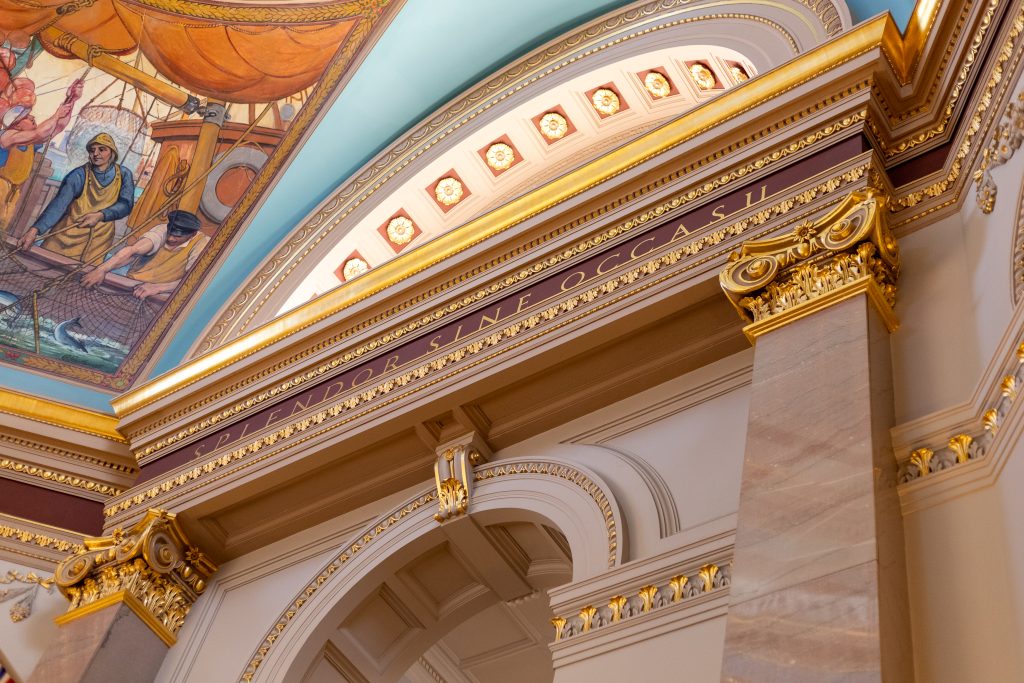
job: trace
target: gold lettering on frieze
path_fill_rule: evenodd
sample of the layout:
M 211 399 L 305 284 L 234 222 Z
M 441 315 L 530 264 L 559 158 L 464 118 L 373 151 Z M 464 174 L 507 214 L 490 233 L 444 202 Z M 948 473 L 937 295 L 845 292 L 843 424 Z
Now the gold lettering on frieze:
M 867 110 L 860 110 L 809 134 L 743 166 L 692 189 L 644 213 L 579 242 L 557 258 L 540 262 L 488 287 L 436 310 L 431 314 L 413 321 L 374 340 L 370 344 L 380 346 L 475 303 L 486 293 L 495 293 L 560 264 L 575 255 L 640 226 L 650 218 L 679 208 L 744 177 L 753 171 L 765 169 L 816 143 L 867 119 Z M 301 374 L 256 395 L 133 452 L 137 459 L 145 458 L 221 421 L 229 419 L 283 391 L 318 377 L 351 361 L 370 347 L 364 345 L 333 359 L 314 372 Z M 740 234 L 749 226 L 761 224 L 771 217 L 789 210 L 794 203 L 784 202 L 767 208 L 729 228 L 722 228 L 687 246 L 685 254 L 692 254 L 706 246 L 719 242 L 719 234 Z M 239 391 L 252 382 L 247 379 L 232 384 L 172 412 L 146 426 L 139 434 L 149 433 L 168 423 L 223 397 Z M 832 192 L 845 182 L 852 182 L 864 175 L 864 167 L 857 167 L 812 188 L 811 199 L 821 192 Z M 366 322 L 332 336 L 314 348 L 341 341 L 352 332 L 365 328 Z M 680 223 L 671 241 L 689 235 L 693 232 Z M 287 360 L 288 364 L 302 360 L 309 352 L 303 352 Z M 439 348 L 436 337 L 431 340 L 431 348 Z M 797 203 L 806 203 L 802 197 Z
M 611 260 L 621 258 L 621 253 L 617 252 L 614 252 L 601 261 L 598 265 L 595 272 L 599 275 L 604 275 L 607 271 L 604 266 Z M 613 269 L 615 266 L 612 266 Z
M 564 278 L 560 286 L 560 291 L 566 291 L 584 282 L 587 278 L 586 273 L 579 271 L 574 271 Z M 567 284 L 571 278 L 576 276 L 580 278 L 575 282 L 571 284 Z
M 452 351 L 442 357 L 408 370 L 404 374 L 389 381 L 398 386 L 404 386 L 435 372 L 444 370 L 449 364 L 460 360 L 468 354 L 493 353 L 490 349 L 504 340 L 529 331 L 562 314 L 577 310 L 577 304 L 618 292 L 621 287 L 628 286 L 640 277 L 654 274 L 663 267 L 674 265 L 685 257 L 699 254 L 722 243 L 728 236 L 741 234 L 751 227 L 761 225 L 773 218 L 787 213 L 797 206 L 811 202 L 824 193 L 834 192 L 845 184 L 857 182 L 867 174 L 868 165 L 861 165 L 830 178 L 801 194 L 761 210 L 732 225 L 722 227 L 626 270 L 610 280 L 537 312 L 481 341 Z M 104 515 L 109 518 L 161 496 L 164 483 L 173 489 L 199 480 L 204 473 L 198 467 L 181 474 L 104 508 Z M 298 421 L 289 433 L 303 432 L 312 424 L 320 425 L 327 417 L 336 417 L 372 400 L 384 391 L 385 385 L 378 385 L 360 394 L 331 405 L 315 415 L 319 421 Z M 243 459 L 247 460 L 246 466 L 252 466 L 279 452 L 264 450 L 265 438 L 236 448 L 229 453 L 213 461 L 215 470 Z M 340 392 L 330 392 L 340 382 L 330 386 L 323 402 Z M 328 424 L 320 433 L 347 422 L 349 418 L 342 422 Z M 415 386 L 410 386 L 404 395 L 418 391 Z M 303 441 L 314 436 L 305 435 Z M 432 341 L 443 337 L 438 334 Z M 585 312 L 574 315 L 589 315 Z M 259 457 L 250 457 L 259 452 Z
M 766 200 L 767 185 L 763 185 L 759 188 L 760 190 L 760 197 L 757 201 L 752 199 L 753 191 L 747 192 L 745 196 L 746 196 L 746 203 L 745 208 L 749 208 L 752 204 L 758 202 Z

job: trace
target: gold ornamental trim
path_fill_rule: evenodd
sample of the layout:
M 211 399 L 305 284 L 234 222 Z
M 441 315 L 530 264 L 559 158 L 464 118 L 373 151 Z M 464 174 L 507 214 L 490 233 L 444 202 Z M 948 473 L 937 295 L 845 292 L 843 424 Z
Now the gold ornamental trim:
M 392 330 L 313 369 L 291 377 L 282 383 L 236 403 L 217 414 L 212 415 L 133 453 L 138 461 L 303 384 L 315 380 L 372 351 L 479 302 L 488 296 L 505 290 L 540 272 L 560 264 L 617 236 L 641 226 L 652 220 L 699 200 L 708 194 L 771 167 L 814 144 L 850 128 L 865 120 L 867 111 L 861 110 L 809 133 L 743 166 L 684 191 L 653 208 L 584 240 L 570 248 L 445 306 L 434 310 L 425 316 Z M 136 439 L 226 396 L 239 393 L 247 386 L 278 370 L 334 345 L 341 343 L 355 333 L 429 297 L 434 297 L 462 280 L 458 279 L 416 295 L 404 304 L 330 336 L 276 364 L 223 387 L 217 391 L 182 405 L 150 423 L 132 436 Z M 607 212 L 621 204 L 623 200 L 617 200 L 554 230 L 550 236 L 556 236 Z M 834 191 L 844 182 L 857 179 L 844 174 L 812 189 L 812 193 Z M 703 160 L 683 167 L 676 174 L 683 175 L 703 164 Z M 756 141 L 769 131 L 763 130 L 750 135 L 745 141 Z M 660 186 L 677 176 L 660 179 L 645 190 Z M 488 263 L 485 269 L 504 262 L 504 257 Z M 862 171 L 856 171 L 858 179 Z
M 0 539 L 11 541 L 45 550 L 51 550 L 63 553 L 75 553 L 84 551 L 83 534 L 65 529 L 0 513 Z
M 631 592 L 617 593 L 600 602 L 601 607 L 594 607 L 592 603 L 581 607 L 577 615 L 554 616 L 550 621 L 554 629 L 554 643 L 560 643 L 577 636 L 639 617 L 643 617 L 664 608 L 689 601 L 700 596 L 727 588 L 731 583 L 732 560 L 721 559 L 714 563 L 707 563 L 701 566 L 676 572 L 657 581 L 642 586 Z
M 885 219 L 887 198 L 873 187 L 852 193 L 834 209 L 819 220 L 800 223 L 789 233 L 780 237 L 744 243 L 740 252 L 730 255 L 731 264 L 720 273 L 720 285 L 741 318 L 750 323 L 743 330 L 752 343 L 760 335 L 864 292 L 877 308 L 890 331 L 896 329 L 897 321 L 892 311 L 899 268 L 898 248 Z
M 389 0 L 355 0 L 347 2 L 332 1 L 317 3 L 296 3 L 292 5 L 278 3 L 262 5 L 256 4 L 234 4 L 198 2 L 194 0 L 123 0 L 129 5 L 133 4 L 179 16 L 221 22 L 242 23 L 303 24 L 333 22 L 345 19 L 358 18 L 369 12 L 379 12 Z
M 151 508 L 128 532 L 117 527 L 110 536 L 85 538 L 83 549 L 59 563 L 55 572 L 55 581 L 60 590 L 70 602 L 69 611 L 57 619 L 58 623 L 67 623 L 114 604 L 123 603 L 133 610 L 168 646 L 172 645 L 192 605 L 205 588 L 216 567 L 199 549 L 190 543 L 174 514 Z
M 0 388 L 0 412 L 103 438 L 120 443 L 127 443 L 126 439 L 116 430 L 117 418 L 109 415 L 2 388 Z
M 0 469 L 28 476 L 72 488 L 99 494 L 108 497 L 120 495 L 124 490 L 119 487 L 85 478 L 69 473 L 52 470 L 29 463 L 5 457 L 0 457 Z
M 997 58 L 971 117 L 965 128 L 965 132 L 945 176 L 935 183 L 896 198 L 890 203 L 890 212 L 896 212 L 913 207 L 945 194 L 951 187 L 957 190 L 952 196 L 937 204 L 929 206 L 923 211 L 902 217 L 899 225 L 909 224 L 959 201 L 960 191 L 957 182 L 970 175 L 962 173 L 969 168 L 978 133 L 982 130 L 982 123 L 994 101 L 996 89 L 1004 82 L 1004 73 L 1013 73 L 1024 54 L 1018 43 L 1024 31 L 1024 12 L 1018 12 L 1014 17 L 1006 38 L 998 52 Z M 972 44 L 972 50 L 980 49 L 984 33 L 980 30 Z M 970 69 L 965 67 L 957 81 L 964 80 Z M 973 51 L 969 57 L 972 63 L 977 54 Z
M 118 415 L 132 412 L 250 355 L 413 275 L 432 264 L 450 257 L 477 243 L 677 146 L 836 67 L 872 50 L 881 49 L 899 69 L 903 63 L 906 49 L 890 17 L 885 15 L 874 19 L 789 63 L 786 68 L 770 71 L 663 126 L 634 140 L 538 189 L 425 244 L 415 251 L 415 258 L 400 258 L 388 261 L 351 284 L 341 287 L 278 318 L 265 325 L 123 395 L 112 402 Z M 898 42 L 882 40 L 890 32 L 896 32 Z
M 722 253 L 714 249 L 728 239 L 813 201 L 822 194 L 832 192 L 862 179 L 869 171 L 867 165 L 855 167 L 785 200 L 764 208 L 741 220 L 713 231 L 652 259 L 640 262 L 609 280 L 531 314 L 517 322 L 504 323 L 491 334 L 453 350 L 372 387 L 360 391 L 239 447 L 151 485 L 105 507 L 104 516 L 110 518 L 237 464 L 241 468 L 249 467 L 346 424 L 361 416 L 431 387 L 447 378 L 515 349 L 560 327 L 590 315 L 605 306 L 642 291 L 674 275 L 677 271 L 666 274 L 658 273 L 689 256 L 702 256 L 685 265 L 685 269 L 695 268 Z M 580 306 L 600 300 L 608 301 L 599 303 L 596 308 Z M 514 340 L 512 344 L 497 349 L 505 340 Z M 639 225 L 647 221 L 636 219 Z

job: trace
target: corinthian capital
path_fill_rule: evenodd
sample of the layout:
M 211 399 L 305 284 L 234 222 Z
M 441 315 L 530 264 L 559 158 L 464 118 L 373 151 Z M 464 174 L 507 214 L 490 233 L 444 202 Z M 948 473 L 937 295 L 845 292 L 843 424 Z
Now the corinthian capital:
M 801 223 L 789 233 L 780 237 L 743 243 L 741 251 L 730 256 L 730 263 L 720 274 L 721 286 L 740 316 L 749 323 L 743 330 L 752 342 L 760 335 L 787 323 L 862 292 L 873 302 L 890 331 L 896 329 L 897 323 L 893 310 L 899 266 L 898 248 L 885 219 L 886 197 L 872 187 L 852 193 L 832 211 L 818 220 Z
M 85 538 L 84 549 L 62 561 L 57 567 L 55 577 L 57 587 L 71 602 L 68 612 L 57 619 L 57 623 L 65 623 L 113 604 L 124 603 L 136 613 L 168 646 L 172 645 L 192 605 L 205 588 L 216 567 L 201 551 L 189 542 L 173 513 L 152 509 L 130 530 L 115 529 L 110 536 Z

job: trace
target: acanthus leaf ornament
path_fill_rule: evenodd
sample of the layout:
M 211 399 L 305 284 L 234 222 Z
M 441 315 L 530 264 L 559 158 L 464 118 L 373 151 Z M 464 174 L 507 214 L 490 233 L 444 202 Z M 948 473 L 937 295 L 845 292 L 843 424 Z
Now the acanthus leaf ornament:
M 739 315 L 748 322 L 745 332 L 752 341 L 759 335 L 801 315 L 844 298 L 847 293 L 864 290 L 874 302 L 890 330 L 896 329 L 896 320 L 892 312 L 899 269 L 898 248 L 885 220 L 886 198 L 876 189 L 869 188 L 852 193 L 833 210 L 816 221 L 803 223 L 784 236 L 744 243 L 740 251 L 729 256 L 731 263 L 720 273 L 720 284 Z
M 438 511 L 434 516 L 435 520 L 440 523 L 466 514 L 469 508 L 473 479 L 473 467 L 484 462 L 486 449 L 472 433 L 462 438 L 437 448 L 437 459 L 435 463 L 435 481 L 438 503 Z
M 106 606 L 122 602 L 132 609 L 167 645 L 172 645 L 192 605 L 205 588 L 216 567 L 206 556 L 189 542 L 174 514 L 161 510 L 150 509 L 144 517 L 129 530 L 115 529 L 110 536 L 84 538 L 84 547 L 58 564 L 54 578 L 57 586 L 70 602 L 69 611 L 57 619 L 57 623 L 66 623 Z
M 1007 163 L 1024 142 L 1024 91 L 1017 95 L 1017 101 L 1010 102 L 988 145 L 982 152 L 982 161 L 973 178 L 977 184 L 976 200 L 979 207 L 984 214 L 993 212 L 998 189 L 991 174 L 992 169 Z

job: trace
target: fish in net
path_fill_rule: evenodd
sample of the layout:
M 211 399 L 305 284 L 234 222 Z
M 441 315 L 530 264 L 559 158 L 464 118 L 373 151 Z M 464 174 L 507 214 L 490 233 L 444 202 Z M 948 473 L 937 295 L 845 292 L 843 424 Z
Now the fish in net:
M 0 344 L 23 351 L 35 352 L 54 359 L 77 364 L 108 373 L 115 373 L 129 352 L 151 326 L 161 306 L 158 302 L 134 297 L 130 288 L 111 285 L 87 290 L 80 285 L 80 266 L 39 263 L 34 256 L 15 251 L 9 245 L 0 243 L 0 340 Z

